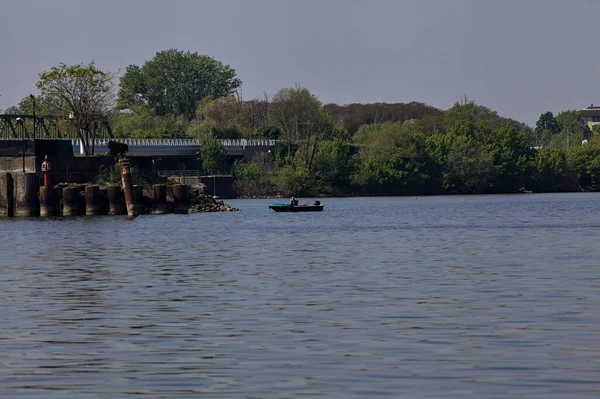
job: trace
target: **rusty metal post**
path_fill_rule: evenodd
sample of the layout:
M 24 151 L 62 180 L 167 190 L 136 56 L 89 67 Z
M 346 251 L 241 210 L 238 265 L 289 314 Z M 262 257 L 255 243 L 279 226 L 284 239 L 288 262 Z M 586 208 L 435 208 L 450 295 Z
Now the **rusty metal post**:
M 43 186 L 48 187 L 50 186 L 50 178 L 51 164 L 48 160 L 48 156 L 46 154 L 44 161 L 42 162 L 41 169 L 43 176 Z M 35 119 L 34 122 L 35 124 Z
M 173 191 L 174 213 L 188 213 L 189 207 L 189 199 L 188 186 L 181 184 L 177 184 L 173 186 Z
M 54 191 L 52 187 L 45 186 L 41 186 L 39 191 L 40 197 L 40 217 L 50 217 L 54 215 L 54 201 L 55 197 L 54 195 Z
M 167 194 L 166 185 L 155 184 L 157 185 L 153 185 L 153 195 L 154 209 L 153 214 L 163 214 L 167 213 Z
M 38 181 L 36 173 L 24 173 L 22 174 L 18 174 L 15 182 L 16 190 L 15 188 L 16 207 L 15 216 L 27 217 L 38 216 L 39 214 L 38 189 Z
M 63 203 L 62 210 L 62 216 L 76 216 L 78 213 L 78 192 L 75 187 L 64 187 L 62 191 L 62 199 Z
M 121 176 L 124 194 L 127 210 L 128 218 L 134 218 L 138 213 L 135 204 L 135 195 L 133 187 L 133 181 L 131 173 L 129 160 L 125 158 L 120 159 Z
M 109 186 L 107 191 L 108 195 L 109 207 L 109 215 L 121 215 L 123 212 L 123 195 L 121 187 L 117 186 Z
M 96 216 L 101 214 L 100 195 L 99 186 L 95 185 L 89 185 L 85 187 L 85 192 L 86 212 L 86 216 Z

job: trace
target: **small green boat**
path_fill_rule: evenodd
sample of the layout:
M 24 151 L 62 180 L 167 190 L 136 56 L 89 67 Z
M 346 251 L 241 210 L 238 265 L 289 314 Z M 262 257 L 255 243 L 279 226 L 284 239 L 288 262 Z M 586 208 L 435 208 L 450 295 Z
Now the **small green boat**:
M 290 203 L 278 203 L 270 205 L 269 208 L 277 212 L 306 212 L 323 211 L 324 205 L 321 204 L 320 201 L 314 201 L 314 204 L 298 205 Z

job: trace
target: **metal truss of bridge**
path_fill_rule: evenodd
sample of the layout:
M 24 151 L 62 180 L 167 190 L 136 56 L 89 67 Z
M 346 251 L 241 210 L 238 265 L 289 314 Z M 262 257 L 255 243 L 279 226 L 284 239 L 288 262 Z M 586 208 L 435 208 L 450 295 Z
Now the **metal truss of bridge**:
M 0 114 L 0 139 L 28 139 L 34 137 L 38 139 L 60 139 L 77 138 L 77 133 L 72 122 L 68 117 L 54 116 L 35 116 L 35 124 L 33 115 L 21 114 Z M 96 123 L 96 137 L 112 137 L 112 131 L 109 124 L 105 121 L 99 119 Z

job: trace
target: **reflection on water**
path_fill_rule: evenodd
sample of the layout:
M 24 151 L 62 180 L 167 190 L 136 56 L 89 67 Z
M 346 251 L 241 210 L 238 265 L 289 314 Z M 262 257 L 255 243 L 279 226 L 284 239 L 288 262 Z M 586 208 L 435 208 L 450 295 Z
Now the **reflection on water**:
M 130 221 L 117 217 L 41 220 L 2 220 L 1 224 L 0 339 L 0 398 L 41 398 L 184 398 L 188 397 L 261 398 L 333 397 L 370 398 L 375 396 L 444 398 L 549 397 L 589 398 L 600 396 L 600 282 L 598 270 L 599 194 L 394 198 L 328 199 L 323 213 L 278 214 L 268 211 L 269 200 L 228 201 L 242 213 L 146 216 Z

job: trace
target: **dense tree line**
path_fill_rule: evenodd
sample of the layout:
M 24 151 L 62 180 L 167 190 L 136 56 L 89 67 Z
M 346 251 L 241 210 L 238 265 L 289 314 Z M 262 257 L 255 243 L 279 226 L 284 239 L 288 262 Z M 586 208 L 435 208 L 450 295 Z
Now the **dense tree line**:
M 316 147 L 308 134 L 299 128 L 297 136 L 286 137 L 271 159 L 261 158 L 237 168 L 237 188 L 242 195 L 251 196 L 281 194 L 292 195 L 410 195 L 543 192 L 583 190 L 600 190 L 600 140 L 590 136 L 576 111 L 564 111 L 556 125 L 562 127 L 543 144 L 535 145 L 536 131 L 519 122 L 498 116 L 495 112 L 472 101 L 463 100 L 447 110 L 404 121 L 389 121 L 361 125 L 355 134 L 351 134 L 331 118 L 329 129 L 324 130 Z M 290 120 L 301 120 L 291 110 L 304 108 L 285 104 Z M 570 148 L 563 147 L 560 140 L 561 134 L 570 140 Z M 313 99 L 312 106 L 315 111 L 326 109 Z M 306 154 L 309 149 L 314 156 L 311 163 L 306 162 Z M 306 89 L 286 89 L 285 93 L 297 91 L 297 96 Z M 284 130 L 286 124 L 274 120 L 275 125 Z M 582 144 L 581 137 L 589 139 L 586 144 Z
M 109 121 L 115 137 L 152 138 L 198 138 L 202 144 L 198 153 L 205 171 L 216 171 L 225 160 L 224 151 L 217 138 L 278 139 L 277 144 L 271 153 L 258 154 L 252 162 L 233 165 L 238 193 L 245 196 L 286 195 L 412 195 L 435 194 L 541 192 L 575 190 L 600 190 L 600 142 L 582 121 L 578 111 L 564 111 L 555 116 L 549 111 L 541 115 L 534 129 L 520 122 L 499 116 L 495 111 L 463 98 L 445 111 L 422 103 L 324 104 L 305 87 L 284 88 L 270 96 L 266 93 L 255 99 L 242 99 L 239 90 L 241 82 L 233 68 L 205 55 L 170 49 L 158 52 L 141 66 L 129 65 L 117 80 L 116 74 L 99 70 L 94 63 L 68 66 L 63 64 L 41 73 L 37 85 L 41 93 L 33 98 L 28 96 L 6 113 L 30 113 L 34 99 L 37 114 L 70 115 L 64 123 L 70 124 L 84 141 L 87 153 L 94 153 L 88 142 L 95 137 L 98 121 Z

